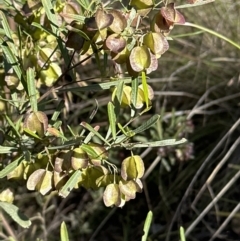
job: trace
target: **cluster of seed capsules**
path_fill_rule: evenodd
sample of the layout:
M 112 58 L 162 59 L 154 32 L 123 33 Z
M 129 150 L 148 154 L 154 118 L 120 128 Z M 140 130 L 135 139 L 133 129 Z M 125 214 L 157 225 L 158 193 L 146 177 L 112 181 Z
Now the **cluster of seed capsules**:
M 175 8 L 173 2 L 155 11 L 153 1 L 132 0 L 129 4 L 129 10 L 106 9 L 100 4 L 90 16 L 86 16 L 82 22 L 72 21 L 71 14 L 81 14 L 79 6 L 75 3 L 68 2 L 56 7 L 55 11 L 60 18 L 61 24 L 65 21 L 68 31 L 66 35 L 61 35 L 67 48 L 73 49 L 81 55 L 90 52 L 103 51 L 109 55 L 115 64 L 125 65 L 128 73 L 132 78 L 144 71 L 147 75 L 158 68 L 158 60 L 169 47 L 167 37 L 175 24 L 184 24 L 184 18 Z M 141 192 L 142 188 L 141 178 L 144 174 L 144 164 L 140 156 L 132 155 L 121 162 L 120 173 L 108 160 L 107 152 L 103 146 L 88 142 L 70 150 L 53 150 L 43 154 L 36 154 L 35 162 L 31 163 L 24 160 L 8 175 L 8 179 L 22 179 L 27 181 L 27 189 L 36 190 L 44 195 L 54 190 L 58 191 L 61 196 L 67 196 L 69 191 L 64 189 L 68 182 L 72 182 L 74 176 L 75 189 L 81 186 L 86 188 L 97 189 L 101 187 L 105 188 L 103 199 L 106 206 L 114 206 L 122 207 L 126 201 L 135 198 L 137 192 Z M 33 31 L 33 38 L 23 50 L 24 60 L 23 64 L 24 68 L 35 66 L 40 79 L 47 85 L 51 86 L 61 73 L 58 61 L 60 57 L 60 51 L 51 52 L 57 45 L 55 37 L 35 27 L 30 26 L 32 22 L 38 22 L 46 29 L 50 29 L 50 25 L 43 7 L 41 10 L 35 11 L 32 18 L 28 15 L 25 26 L 29 31 Z M 26 117 L 24 125 L 29 131 L 36 133 L 42 138 L 49 139 L 49 136 L 61 137 L 59 130 L 47 126 L 44 113 L 38 112 Z M 129 106 L 131 88 L 126 85 L 123 89 L 123 97 L 122 104 Z M 137 108 L 142 108 L 144 100 L 143 88 L 140 84 L 138 91 Z M 153 16 L 148 27 L 145 20 Z M 16 16 L 19 23 L 23 20 Z M 33 46 L 37 41 L 38 47 Z M 151 101 L 151 87 L 149 97 Z M 51 143 L 45 143 L 47 147 Z
M 158 60 L 164 52 L 168 51 L 169 45 L 167 40 L 167 36 L 174 26 L 176 24 L 184 24 L 185 20 L 182 14 L 175 9 L 174 3 L 171 3 L 161 8 L 156 12 L 152 1 L 129 1 L 130 10 L 124 11 L 113 9 L 105 9 L 101 5 L 96 11 L 93 16 L 86 17 L 83 23 L 79 23 L 75 21 L 72 22 L 69 31 L 66 43 L 66 47 L 73 48 L 81 54 L 86 53 L 91 47 L 93 52 L 98 49 L 103 49 L 104 52 L 110 55 L 112 60 L 119 65 L 125 64 L 128 74 L 133 77 L 138 76 L 143 70 L 148 74 L 157 69 L 158 65 Z M 153 16 L 150 22 L 149 26 L 147 26 L 145 19 L 150 18 L 149 15 Z

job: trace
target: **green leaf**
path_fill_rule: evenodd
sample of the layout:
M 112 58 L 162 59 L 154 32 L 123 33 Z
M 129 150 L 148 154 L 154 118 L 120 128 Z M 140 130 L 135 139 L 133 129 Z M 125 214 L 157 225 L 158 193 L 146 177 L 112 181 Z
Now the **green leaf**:
M 37 105 L 37 93 L 36 88 L 34 75 L 35 73 L 33 68 L 28 68 L 27 71 L 27 83 L 29 96 L 30 100 L 30 104 L 33 112 L 36 112 L 38 108 Z
M 116 116 L 118 116 L 120 111 L 120 107 L 122 102 L 123 94 L 124 81 L 122 80 L 121 79 L 116 88 L 116 91 L 114 101 L 115 106 L 116 110 Z
M 5 30 L 1 28 L 0 29 L 0 35 L 5 35 Z
M 26 128 L 24 128 L 23 131 L 28 135 L 39 140 L 42 140 L 39 136 L 32 131 Z
M 9 154 L 17 150 L 17 148 L 13 147 L 9 147 L 0 145 L 0 154 Z
M 59 194 L 61 196 L 64 198 L 66 198 L 74 187 L 75 187 L 81 175 L 81 171 L 80 170 L 76 170 L 78 171 L 75 171 L 73 175 L 69 178 L 65 185 L 60 189 Z
M 180 229 L 180 240 L 182 241 L 186 241 L 184 228 L 181 226 Z
M 8 165 L 2 170 L 0 172 L 0 178 L 4 178 L 5 177 L 17 167 L 19 163 L 23 158 L 23 156 L 20 156 L 20 157 L 12 162 Z
M 86 10 L 90 10 L 91 5 L 88 0 L 77 0 L 78 3 Z
M 54 34 L 58 35 L 58 23 L 57 16 L 54 11 L 52 3 L 50 0 L 41 0 L 42 3 L 45 11 L 46 11 L 46 14 L 49 20 L 50 20 L 51 26 L 52 29 Z
M 51 0 L 41 0 L 41 1 L 46 12 L 46 14 L 51 24 L 51 29 L 52 27 L 53 34 L 59 36 L 60 33 L 59 28 L 58 16 L 54 11 L 53 6 Z M 67 49 L 63 46 L 63 42 L 61 38 L 57 37 L 57 42 L 61 52 L 64 60 L 67 65 L 69 64 L 70 60 Z M 72 75 L 72 71 L 70 71 L 69 74 Z
M 58 92 L 63 92 L 70 91 L 74 93 L 90 91 L 100 91 L 109 89 L 118 85 L 120 81 L 124 80 L 124 84 L 131 83 L 132 79 L 131 78 L 127 78 L 125 79 L 124 79 L 113 81 L 108 82 L 99 84 L 95 84 L 87 86 L 71 88 L 59 89 Z
M 131 130 L 131 136 L 135 135 L 136 134 L 140 133 L 148 129 L 159 120 L 160 116 L 156 114 L 157 115 L 152 116 L 150 119 L 145 122 L 139 127 L 134 130 Z M 119 144 L 120 143 L 125 139 L 126 139 L 126 135 L 124 134 L 119 136 L 118 136 L 115 142 L 115 144 Z M 122 144 L 122 146 L 127 145 L 129 144 Z M 128 134 L 127 136 L 129 136 Z
M 95 130 L 92 126 L 85 122 L 82 122 L 80 125 L 87 129 L 89 131 L 94 134 L 101 140 L 109 146 L 110 146 L 110 143 L 103 137 L 102 136 L 100 133 Z
M 171 139 L 160 141 L 151 142 L 137 143 L 126 143 L 120 144 L 124 147 L 128 149 L 138 148 L 153 147 L 157 147 L 170 146 L 182 144 L 188 141 L 184 138 L 180 139 L 182 140 L 176 141 L 176 139 Z
M 123 126 L 119 123 L 117 123 L 119 129 L 121 130 L 125 137 L 131 137 L 135 135 L 136 134 L 132 131 L 125 131 Z M 121 136 L 122 138 L 122 135 Z
M 113 139 L 114 141 L 116 138 L 116 119 L 115 108 L 113 104 L 111 103 L 113 102 L 109 102 L 108 105 L 108 115 L 110 126 Z
M 78 34 L 84 39 L 88 41 L 92 41 L 91 40 L 87 34 L 83 31 L 79 29 L 75 28 L 74 29 L 74 25 L 71 29 L 71 31 Z M 77 19 L 74 20 L 79 21 Z M 80 20 L 79 22 L 81 22 Z
M 22 137 L 21 136 L 19 132 L 16 127 L 16 126 L 12 121 L 6 114 L 5 117 L 9 125 L 11 126 L 18 137 Z
M 64 221 L 61 223 L 60 233 L 61 237 L 61 241 L 69 241 L 68 232 L 67 227 Z
M 53 35 L 53 36 L 57 37 L 57 35 L 50 31 L 48 30 L 50 29 L 48 29 L 42 25 L 38 23 L 34 22 L 31 24 L 31 25 L 36 27 L 45 32 L 49 35 Z
M 5 15 L 1 10 L 0 13 L 0 17 L 2 26 L 4 30 L 4 34 L 7 36 L 9 42 L 10 39 L 11 41 L 11 47 L 12 47 L 11 49 L 12 53 L 16 56 L 18 56 L 18 53 L 16 47 L 13 42 L 12 37 L 12 32 L 9 25 L 8 21 L 5 16 Z
M 18 63 L 19 62 L 14 54 L 12 53 L 11 48 L 11 47 L 7 45 L 2 43 L 0 39 L 0 41 L 1 47 L 5 55 L 9 65 L 11 65 L 11 66 L 15 72 L 17 76 L 23 85 L 25 90 L 27 90 L 26 83 L 23 77 L 21 68 L 20 67 Z
M 69 150 L 69 147 L 73 146 L 80 145 L 81 142 L 82 144 L 82 137 L 78 137 L 78 138 L 71 140 L 70 140 L 66 142 L 62 145 L 55 146 L 49 147 L 48 146 L 48 150 L 64 149 L 68 148 Z
M 19 65 L 19 60 L 17 59 L 18 53 L 18 49 L 16 49 L 16 47 L 12 38 L 12 32 L 9 25 L 4 13 L 1 10 L 0 13 L 1 25 L 3 26 L 5 33 L 8 38 L 9 39 L 3 42 L 1 38 L 0 41 L 0 43 L 4 54 L 5 54 L 8 64 L 10 64 L 19 79 L 24 87 L 24 88 L 27 92 L 27 89 L 26 80 L 25 80 L 23 75 L 22 70 Z
M 146 75 L 145 71 L 142 71 L 142 82 L 144 95 L 144 99 L 146 103 L 146 107 L 148 108 L 149 106 L 149 102 L 148 89 L 146 77 Z
M 135 8 L 131 8 L 128 19 L 127 20 L 127 28 L 129 29 L 130 28 L 133 21 L 136 17 L 137 16 L 137 12 Z M 134 37 L 133 39 L 135 39 Z
M 58 105 L 53 114 L 51 118 L 51 121 L 55 124 L 52 125 L 56 128 L 57 128 L 59 127 L 55 125 L 56 121 L 57 123 L 58 118 L 62 112 L 62 111 L 65 106 L 65 104 L 63 100 L 61 100 L 58 104 Z
M 132 86 L 131 84 L 132 89 L 131 94 L 131 102 L 136 109 L 137 100 L 138 92 L 138 78 L 134 78 L 132 81 Z
M 144 230 L 144 235 L 142 237 L 142 241 L 147 241 L 148 234 L 150 227 L 152 221 L 153 215 L 152 211 L 149 211 L 146 218 L 144 225 L 143 232 Z
M 105 158 L 107 157 L 107 153 L 105 148 L 101 145 L 94 143 L 90 143 L 86 144 L 82 144 L 81 146 L 82 150 L 87 153 L 91 160 L 92 159 L 100 159 Z
M 174 8 L 177 9 L 186 8 L 200 6 L 201 5 L 210 3 L 216 1 L 214 0 L 206 0 L 204 1 L 198 1 L 193 4 L 185 4 L 177 6 Z
M 186 26 L 188 26 L 197 28 L 206 32 L 212 34 L 212 35 L 224 40 L 225 41 L 229 43 L 235 47 L 239 49 L 240 49 L 240 44 L 237 43 L 226 37 L 221 34 L 219 34 L 219 33 L 207 28 L 203 27 L 199 25 L 194 24 L 187 22 L 183 25 Z
M 160 117 L 160 115 L 156 114 L 154 115 L 148 120 L 142 124 L 142 125 L 132 131 L 135 132 L 137 134 L 142 132 L 148 129 L 158 121 Z
M 19 208 L 12 204 L 5 202 L 0 202 L 0 207 L 16 222 L 21 226 L 24 228 L 28 228 L 31 224 L 31 221 L 23 214 L 19 211 Z

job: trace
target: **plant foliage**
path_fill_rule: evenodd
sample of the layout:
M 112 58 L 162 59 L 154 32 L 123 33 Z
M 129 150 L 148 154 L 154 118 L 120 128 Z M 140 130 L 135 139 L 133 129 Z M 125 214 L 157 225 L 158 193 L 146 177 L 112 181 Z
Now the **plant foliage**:
M 128 201 L 136 197 L 136 193 L 142 191 L 143 185 L 141 180 L 145 171 L 144 162 L 140 156 L 134 153 L 135 148 L 158 147 L 177 145 L 187 141 L 183 138 L 179 140 L 173 139 L 142 142 L 134 141 L 134 137 L 154 126 L 159 121 L 160 115 L 153 115 L 136 128 L 131 127 L 132 123 L 151 109 L 151 103 L 154 93 L 148 82 L 147 75 L 156 70 L 163 54 L 169 49 L 168 36 L 175 25 L 183 25 L 185 21 L 184 17 L 175 7 L 174 3 L 162 4 L 159 10 L 155 1 L 130 0 L 128 9 L 117 10 L 98 1 L 80 1 L 74 2 L 42 0 L 43 1 L 26 1 L 25 3 L 5 1 L 6 5 L 12 12 L 0 10 L 0 36 L 2 69 L 1 76 L 4 81 L 0 88 L 1 116 L 2 130 L 3 136 L 0 140 L 1 166 L 0 176 L 4 181 L 6 189 L 11 181 L 24 183 L 29 191 L 36 191 L 43 195 L 56 191 L 61 197 L 66 198 L 72 190 L 82 187 L 95 190 L 104 188 L 103 199 L 105 205 L 121 207 Z M 66 107 L 60 101 L 63 95 L 70 92 L 79 94 L 84 91 L 102 91 L 110 89 L 111 98 L 107 105 L 106 111 L 109 123 L 107 132 L 100 130 L 100 126 L 91 124 L 94 116 L 80 123 L 80 128 L 71 127 L 65 128 L 65 121 L 62 117 Z M 73 62 L 75 56 L 87 59 L 92 58 L 96 61 L 102 83 L 83 86 L 69 87 L 60 83 L 68 77 L 74 82 L 78 78 L 75 68 L 85 61 Z M 131 155 L 120 161 L 120 165 L 116 165 L 111 158 L 111 152 L 117 148 L 131 150 Z M 16 222 L 25 227 L 31 225 L 29 221 L 20 221 L 16 215 L 16 209 L 12 206 L 8 207 L 15 212 L 8 212 Z M 109 76 L 106 71 L 106 60 L 110 60 L 115 69 L 114 73 Z M 127 111 L 132 114 L 125 123 L 121 117 L 122 111 Z M 63 222 L 61 236 L 63 240 L 68 240 L 65 227 Z M 47 107 L 49 101 L 57 107 L 49 114 Z M 8 18 L 14 18 L 15 26 L 10 26 Z M 1 202 L 1 207 L 6 211 L 8 204 Z M 151 23 L 146 23 L 147 18 L 151 18 Z

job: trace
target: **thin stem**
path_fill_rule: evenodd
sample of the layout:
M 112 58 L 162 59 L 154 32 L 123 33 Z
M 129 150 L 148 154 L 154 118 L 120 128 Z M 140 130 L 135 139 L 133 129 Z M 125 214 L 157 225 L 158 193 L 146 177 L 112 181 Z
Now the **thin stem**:
M 3 216 L 1 212 L 0 214 L 0 218 L 2 222 L 2 224 L 5 229 L 9 235 L 13 238 L 15 239 L 13 240 L 17 240 L 17 238 L 14 232 L 14 230 L 13 230 L 4 216 L 4 214 Z
M 228 38 L 210 29 L 203 27 L 202 26 L 187 22 L 182 26 L 189 26 L 197 28 L 213 35 L 219 38 L 224 40 L 225 41 L 229 43 L 235 47 L 239 49 L 240 49 L 240 45 Z

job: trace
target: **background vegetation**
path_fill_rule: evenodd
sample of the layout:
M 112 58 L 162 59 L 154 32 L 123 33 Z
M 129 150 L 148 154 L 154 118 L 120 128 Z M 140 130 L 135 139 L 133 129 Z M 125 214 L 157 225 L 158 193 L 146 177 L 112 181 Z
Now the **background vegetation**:
M 59 240 L 59 232 L 61 224 L 64 220 L 68 228 L 70 240 L 103 240 L 107 241 L 130 240 L 141 240 L 144 221 L 149 210 L 153 210 L 153 220 L 149 234 L 149 240 L 179 240 L 179 227 L 184 226 L 188 240 L 240 240 L 239 193 L 239 109 L 240 53 L 239 49 L 216 36 L 192 27 L 184 26 L 176 26 L 170 34 L 173 40 L 169 41 L 170 49 L 160 58 L 158 69 L 150 75 L 148 82 L 153 88 L 155 97 L 152 101 L 152 109 L 132 124 L 135 128 L 142 122 L 154 114 L 160 114 L 161 118 L 152 128 L 138 136 L 138 141 L 156 141 L 160 139 L 178 138 L 183 137 L 188 138 L 188 143 L 182 146 L 139 149 L 134 152 L 143 158 L 146 170 L 143 180 L 143 193 L 139 194 L 122 208 L 106 208 L 102 200 L 103 190 L 93 191 L 82 188 L 73 190 L 66 199 L 53 195 L 43 196 L 36 192 L 29 192 L 24 185 L 13 184 L 12 188 L 15 192 L 14 204 L 33 222 L 29 229 L 24 229 L 16 225 L 5 213 L 1 213 L 2 240 L 9 240 L 6 236 L 11 236 L 17 240 Z M 209 4 L 179 9 L 187 21 L 215 31 L 239 44 L 240 28 L 240 2 L 232 0 L 225 1 L 217 0 Z M 87 119 L 94 108 L 96 99 L 98 103 L 98 109 L 91 126 L 99 125 L 107 131 L 108 123 L 106 112 L 106 105 L 110 99 L 109 91 L 102 92 L 85 92 L 79 96 L 62 96 L 68 107 L 62 116 L 64 124 L 76 128 L 80 122 Z M 78 66 L 79 77 L 84 85 L 91 83 L 88 78 L 99 76 L 98 68 L 95 60 L 91 59 Z M 130 151 L 119 149 L 111 154 L 116 160 L 122 160 L 130 155 Z M 49 102 L 49 110 L 46 114 L 52 115 L 54 106 Z M 123 113 L 122 120 L 128 120 L 130 113 Z M 176 6 L 187 3 L 185 1 L 176 1 Z M 0 84 L 4 83 L 1 75 Z M 47 92 L 43 87 L 41 93 Z

